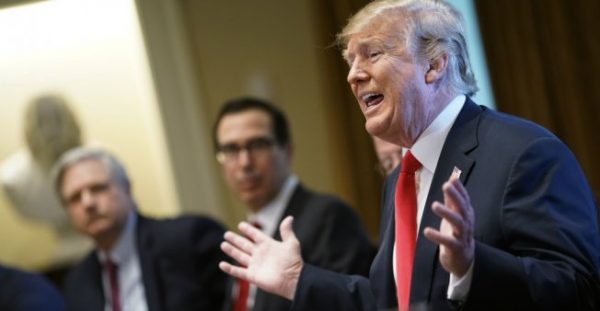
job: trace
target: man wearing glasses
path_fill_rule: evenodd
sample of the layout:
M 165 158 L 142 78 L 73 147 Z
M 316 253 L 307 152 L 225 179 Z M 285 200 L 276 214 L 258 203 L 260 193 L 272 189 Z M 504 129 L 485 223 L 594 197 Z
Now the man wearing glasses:
M 267 234 L 281 241 L 277 226 L 283 218 L 289 215 L 294 217 L 294 228 L 302 248 L 302 256 L 304 260 L 318 266 L 341 272 L 367 275 L 373 253 L 373 249 L 365 233 L 355 212 L 347 205 L 335 197 L 315 193 L 303 187 L 296 176 L 291 171 L 292 147 L 287 122 L 282 112 L 268 102 L 253 98 L 239 98 L 225 103 L 218 115 L 213 131 L 213 137 L 218 160 L 221 164 L 224 177 L 229 187 L 248 208 L 248 220 Z M 253 287 L 244 282 L 237 280 L 231 283 L 230 299 L 226 310 L 288 310 L 292 302 L 288 300 Z

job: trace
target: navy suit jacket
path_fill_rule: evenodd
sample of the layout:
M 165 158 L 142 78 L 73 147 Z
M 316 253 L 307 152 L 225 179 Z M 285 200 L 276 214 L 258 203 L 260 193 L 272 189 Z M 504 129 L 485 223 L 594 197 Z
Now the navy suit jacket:
M 136 240 L 141 268 L 144 289 L 149 311 L 178 310 L 201 310 L 212 311 L 221 309 L 224 300 L 226 275 L 218 269 L 218 262 L 225 258 L 220 248 L 223 237 L 224 229 L 217 223 L 207 218 L 192 216 L 187 216 L 165 220 L 155 220 L 139 216 L 136 230 Z M 68 310 L 103 311 L 105 304 L 101 278 L 101 266 L 95 250 L 71 270 L 65 282 L 65 296 Z
M 449 178 L 455 166 L 462 170 L 460 179 L 468 191 L 475 214 L 475 255 L 472 281 L 468 296 L 462 308 L 468 310 L 600 310 L 600 240 L 592 193 L 576 160 L 567 147 L 548 131 L 533 123 L 486 109 L 467 99 L 444 144 L 432 182 L 421 221 L 416 247 L 411 288 L 411 304 L 425 303 L 426 309 L 437 310 L 452 309 L 456 307 L 445 299 L 450 276 L 439 263 L 439 248 L 423 236 L 423 230 L 427 227 L 439 228 L 440 220 L 431 210 L 431 204 L 435 201 L 443 202 L 442 184 Z M 381 310 L 397 308 L 393 271 L 394 215 L 394 191 L 399 168 L 386 181 L 383 194 L 380 249 L 371 267 L 369 280 L 360 277 L 339 275 L 306 265 L 302 272 L 294 301 L 294 310 Z
M 23 311 L 60 311 L 65 310 L 65 304 L 58 290 L 43 277 L 30 273 L 17 270 L 0 265 L 0 310 Z
M 280 221 L 289 215 L 294 217 L 293 229 L 300 242 L 303 259 L 307 262 L 323 268 L 342 273 L 368 275 L 369 267 L 375 251 L 363 229 L 357 214 L 347 204 L 332 196 L 320 194 L 306 190 L 302 185 L 298 185 L 289 201 Z M 289 310 L 291 301 L 270 293 L 257 289 L 253 311 L 264 311 Z M 224 309 L 230 311 L 232 307 L 231 298 Z M 273 237 L 278 240 L 282 240 L 278 229 Z

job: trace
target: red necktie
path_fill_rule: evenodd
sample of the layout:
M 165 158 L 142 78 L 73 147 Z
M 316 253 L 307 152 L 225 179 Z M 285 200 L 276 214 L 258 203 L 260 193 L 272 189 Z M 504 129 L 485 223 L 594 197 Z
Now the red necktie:
M 408 310 L 410 299 L 410 291 L 412 271 L 416 240 L 416 213 L 417 205 L 415 179 L 415 172 L 422 166 L 409 150 L 402 159 L 401 168 L 397 182 L 395 194 L 395 228 L 396 258 L 397 294 L 399 310 Z
M 233 311 L 246 311 L 247 309 L 247 301 L 249 293 L 249 283 L 246 281 L 241 279 L 237 279 L 237 296 L 234 303 L 233 307 Z
M 237 279 L 237 296 L 235 299 L 233 307 L 233 311 L 247 311 L 247 302 L 249 294 L 249 283 L 245 280 Z M 251 222 L 251 225 L 259 229 L 262 229 L 262 227 L 259 223 L 255 222 Z
M 108 257 L 105 262 L 104 267 L 108 275 L 110 289 L 111 301 L 111 306 L 113 311 L 121 311 L 120 302 L 119 287 L 118 283 L 117 272 L 118 266 Z

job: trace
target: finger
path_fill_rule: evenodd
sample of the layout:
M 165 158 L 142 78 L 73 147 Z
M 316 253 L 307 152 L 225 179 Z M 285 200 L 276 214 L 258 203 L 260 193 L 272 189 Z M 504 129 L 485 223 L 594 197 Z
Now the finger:
M 282 241 L 287 241 L 290 239 L 297 239 L 293 231 L 293 216 L 288 216 L 281 222 L 280 227 L 280 232 L 282 239 Z
M 452 183 L 455 188 L 459 193 L 463 200 L 467 201 L 469 200 L 469 196 L 467 191 L 463 184 L 462 183 L 457 177 L 456 179 L 452 180 Z
M 246 273 L 246 269 L 241 267 L 235 266 L 227 262 L 223 261 L 222 260 L 219 264 L 219 268 L 224 272 L 236 278 L 247 280 Z
M 445 203 L 451 208 L 459 212 L 462 215 L 464 222 L 472 228 L 474 219 L 474 212 L 472 207 L 470 203 L 470 199 L 468 193 L 460 181 L 453 181 L 449 187 L 448 191 L 444 190 Z
M 233 246 L 243 251 L 248 254 L 252 254 L 255 247 L 255 243 L 250 240 L 242 236 L 230 231 L 227 231 L 224 235 L 224 239 L 228 242 Z
M 459 180 L 454 183 L 455 189 L 462 199 L 465 208 L 463 212 L 463 214 L 468 221 L 472 223 L 473 221 L 474 215 L 474 211 L 472 205 L 471 207 L 470 198 L 468 192 L 464 186 Z
M 266 239 L 271 238 L 265 234 L 260 230 L 254 226 L 244 221 L 239 223 L 238 227 L 241 232 L 251 240 L 257 243 L 264 241 Z
M 461 194 L 456 188 L 456 180 L 450 181 L 445 183 L 443 187 L 444 197 L 444 204 L 449 208 L 459 213 L 464 216 L 467 213 L 468 205 L 464 198 Z
M 461 214 L 448 208 L 439 202 L 435 201 L 432 205 L 432 210 L 435 214 L 444 219 L 452 226 L 454 236 L 460 236 L 464 229 L 465 222 Z
M 428 228 L 425 228 L 423 233 L 427 239 L 439 245 L 443 245 L 451 249 L 457 249 L 460 245 L 459 241 L 454 237 L 449 235 L 446 235 L 437 230 L 434 229 L 430 227 L 426 227 Z
M 227 242 L 222 242 L 220 246 L 221 250 L 226 254 L 232 258 L 241 265 L 244 266 L 248 266 L 249 260 L 250 260 L 250 256 L 236 248 Z

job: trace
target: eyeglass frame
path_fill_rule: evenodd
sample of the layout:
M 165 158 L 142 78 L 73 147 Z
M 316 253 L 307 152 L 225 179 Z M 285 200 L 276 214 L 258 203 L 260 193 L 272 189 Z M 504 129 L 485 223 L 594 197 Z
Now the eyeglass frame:
M 274 146 L 280 145 L 274 138 L 262 136 L 263 137 L 256 137 L 249 140 L 243 145 L 240 145 L 235 143 L 231 143 L 223 145 L 219 145 L 216 154 L 216 158 L 218 162 L 222 164 L 233 163 L 237 162 L 242 151 L 246 151 L 249 156 L 255 157 L 263 152 L 267 153 L 265 152 L 272 150 Z

